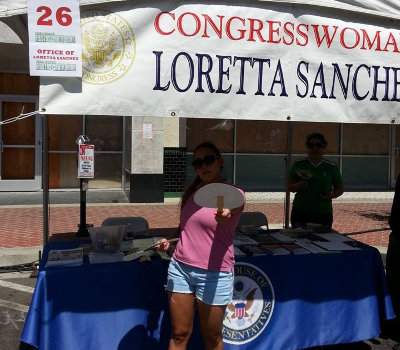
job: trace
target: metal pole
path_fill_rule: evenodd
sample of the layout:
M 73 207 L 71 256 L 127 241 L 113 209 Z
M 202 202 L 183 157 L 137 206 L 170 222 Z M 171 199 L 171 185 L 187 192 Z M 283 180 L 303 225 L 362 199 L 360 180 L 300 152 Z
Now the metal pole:
M 84 179 L 80 179 L 80 221 L 79 228 L 77 234 L 78 237 L 88 237 L 89 235 L 88 226 L 86 220 L 86 206 L 87 202 L 86 199 L 86 195 L 88 184 L 88 180 Z
M 47 115 L 42 114 L 42 173 L 43 207 L 43 247 L 48 243 L 49 231 L 49 182 L 48 159 L 48 132 Z
M 236 185 L 237 183 L 236 177 L 237 173 L 237 121 L 235 118 L 234 123 L 234 132 L 233 136 L 234 140 L 233 159 L 233 184 Z
M 87 224 L 86 217 L 87 196 L 86 196 L 88 188 L 88 179 L 80 178 L 80 223 L 78 226 L 78 230 L 76 236 L 79 237 L 88 237 L 89 233 L 88 229 L 89 225 Z M 76 143 L 78 146 L 78 158 L 79 156 L 79 145 L 83 144 L 87 144 L 89 142 L 89 138 L 85 135 L 81 135 L 77 138 Z
M 287 155 L 285 165 L 285 187 L 286 191 L 285 198 L 285 215 L 284 226 L 285 228 L 289 228 L 290 220 L 290 192 L 288 188 L 289 177 L 289 173 L 292 160 L 292 125 L 290 116 L 288 116 L 287 119 L 288 120 L 287 127 L 288 125 L 287 134 Z

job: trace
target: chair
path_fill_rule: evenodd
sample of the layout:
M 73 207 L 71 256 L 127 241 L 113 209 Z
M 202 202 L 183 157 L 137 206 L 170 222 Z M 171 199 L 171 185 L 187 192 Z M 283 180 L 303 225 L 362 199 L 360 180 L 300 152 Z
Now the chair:
M 149 229 L 149 225 L 146 219 L 142 217 L 111 217 L 103 220 L 102 226 L 107 226 L 122 225 L 126 226 L 125 236 L 124 239 L 132 239 L 138 236 L 142 236 L 146 234 Z
M 268 221 L 266 215 L 261 212 L 242 212 L 240 216 L 238 226 L 240 230 L 240 227 L 255 227 L 266 226 L 267 230 L 269 230 Z

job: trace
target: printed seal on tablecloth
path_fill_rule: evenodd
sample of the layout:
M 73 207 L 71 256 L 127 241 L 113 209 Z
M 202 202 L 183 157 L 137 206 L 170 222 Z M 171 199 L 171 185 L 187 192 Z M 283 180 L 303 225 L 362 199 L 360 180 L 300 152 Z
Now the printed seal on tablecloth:
M 134 61 L 136 53 L 136 44 L 134 32 L 128 22 L 121 16 L 117 14 L 104 11 L 89 11 L 83 13 L 83 17 L 81 23 L 83 50 L 82 56 L 83 60 L 83 81 L 90 84 L 107 84 L 122 77 L 128 72 Z
M 225 317 L 223 324 L 223 338 L 226 343 L 238 345 L 247 343 L 254 340 L 264 331 L 270 320 L 273 312 L 275 300 L 274 290 L 270 280 L 264 272 L 252 264 L 244 263 L 237 263 L 235 266 L 235 277 L 232 303 L 227 306 Z

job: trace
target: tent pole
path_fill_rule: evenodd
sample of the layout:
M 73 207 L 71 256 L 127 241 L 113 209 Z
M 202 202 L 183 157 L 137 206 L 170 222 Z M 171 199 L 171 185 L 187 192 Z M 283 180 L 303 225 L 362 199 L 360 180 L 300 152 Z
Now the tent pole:
M 285 167 L 285 192 L 286 190 L 285 197 L 285 215 L 284 226 L 285 228 L 289 228 L 290 220 L 290 192 L 288 188 L 289 174 L 291 164 L 292 160 L 292 124 L 290 116 L 288 116 L 287 119 L 288 120 L 287 125 L 287 151 L 288 153 L 286 158 Z
M 49 231 L 49 185 L 48 162 L 48 134 L 47 115 L 42 114 L 42 170 L 43 204 L 43 247 L 48 243 Z

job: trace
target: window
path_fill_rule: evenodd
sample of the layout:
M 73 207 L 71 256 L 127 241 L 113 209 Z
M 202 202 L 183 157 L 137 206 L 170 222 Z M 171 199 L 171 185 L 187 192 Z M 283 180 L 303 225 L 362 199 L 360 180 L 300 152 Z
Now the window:
M 388 125 L 360 124 L 344 124 L 343 129 L 343 154 L 348 155 L 388 155 L 389 151 L 389 133 L 390 129 Z
M 283 122 L 263 121 L 249 121 L 239 120 L 237 123 L 237 153 L 287 153 L 287 123 Z
M 343 124 L 343 163 L 342 168 L 344 183 L 347 188 L 363 190 L 370 189 L 386 189 L 389 185 L 389 167 L 390 159 L 389 154 L 390 126 L 386 125 L 362 124 Z
M 49 187 L 53 189 L 58 188 L 75 188 L 79 187 L 79 182 L 77 178 L 77 149 L 76 140 L 79 135 L 82 134 L 83 122 L 83 118 L 79 116 L 48 116 L 49 158 Z
M 306 148 L 305 143 L 308 135 L 315 132 L 322 133 L 325 137 L 328 143 L 326 154 L 339 154 L 339 140 L 340 128 L 339 124 L 329 123 L 317 123 L 295 122 L 293 125 L 292 133 L 293 137 L 292 149 L 294 154 L 302 154 L 306 152 Z
M 226 178 L 248 191 L 281 191 L 285 190 L 288 127 L 288 122 L 239 120 L 235 121 L 202 119 L 188 119 L 187 140 L 188 144 L 187 179 L 192 179 L 194 174 L 190 166 L 191 152 L 197 144 L 206 140 L 213 141 L 224 153 Z M 313 132 L 318 132 L 324 135 L 328 143 L 326 154 L 326 158 L 336 163 L 341 169 L 346 190 L 356 190 L 387 189 L 389 184 L 389 170 L 390 158 L 389 153 L 390 127 L 385 125 L 351 124 L 322 123 L 292 122 L 292 146 L 293 162 L 304 157 L 307 150 L 305 145 L 306 137 Z M 395 129 L 399 155 L 400 153 L 400 126 Z M 400 160 L 396 171 L 400 172 Z
M 188 151 L 193 151 L 196 146 L 201 143 L 207 141 L 211 141 L 218 147 L 221 152 L 230 153 L 234 151 L 234 120 L 202 119 L 196 118 L 198 119 L 187 119 L 187 147 Z
M 52 116 L 48 118 L 49 134 L 49 164 L 50 188 L 75 188 L 79 187 L 79 181 L 77 178 L 77 151 L 76 138 L 85 131 L 90 140 L 95 146 L 95 178 L 89 181 L 89 188 L 121 188 L 122 170 L 123 136 L 123 122 L 122 117 L 88 116 L 84 117 L 78 116 Z

